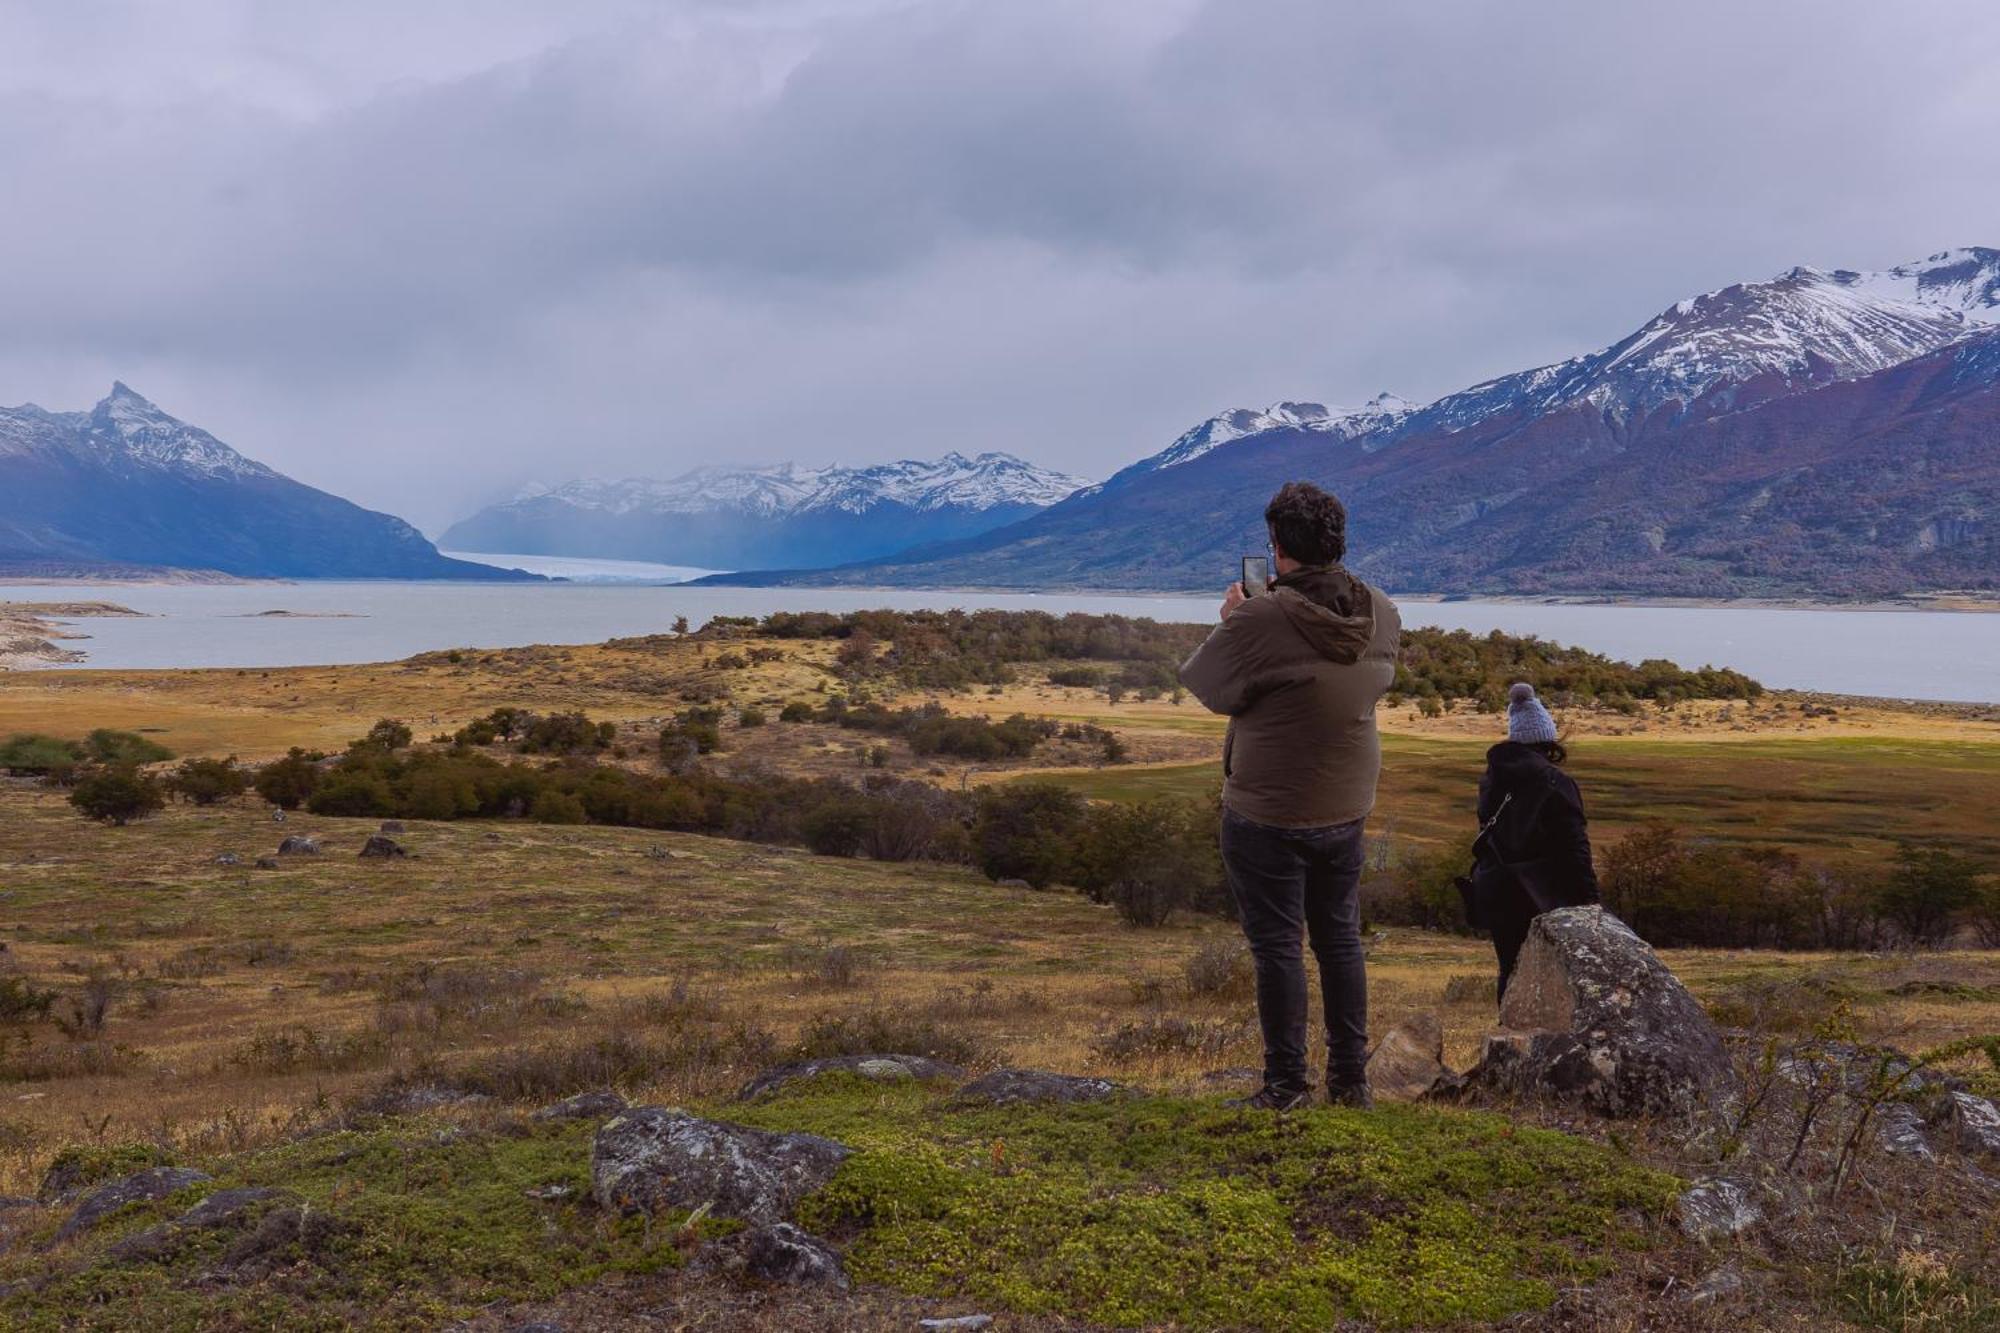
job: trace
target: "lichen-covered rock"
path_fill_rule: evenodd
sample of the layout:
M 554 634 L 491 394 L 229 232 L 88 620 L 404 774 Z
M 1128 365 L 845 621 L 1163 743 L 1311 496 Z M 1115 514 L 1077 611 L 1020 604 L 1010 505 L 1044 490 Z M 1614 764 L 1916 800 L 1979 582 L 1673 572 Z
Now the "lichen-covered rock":
M 224 851 L 214 858 L 214 864 L 227 867 L 233 867 L 241 865 L 241 858 L 237 853 Z
M 533 1113 L 533 1119 L 546 1121 L 553 1120 L 606 1119 L 621 1113 L 629 1107 L 626 1099 L 614 1091 L 600 1090 L 578 1094 L 539 1109 Z
M 1923 1161 L 1931 1160 L 1935 1156 L 1923 1118 L 1914 1107 L 1900 1102 L 1881 1105 L 1874 1113 L 1873 1128 L 1877 1144 L 1886 1154 Z
M 1648 945 L 1615 916 L 1598 907 L 1576 907 L 1547 912 L 1535 919 L 1500 1008 L 1501 1030 L 1488 1037 L 1472 1082 L 1496 1090 L 1573 1101 L 1603 1115 L 1685 1114 L 1734 1095 L 1737 1084 L 1732 1063 L 1716 1025 Z
M 1453 1076 L 1443 1063 L 1443 1028 L 1435 1014 L 1419 1014 L 1391 1028 L 1368 1056 L 1365 1079 L 1374 1096 L 1392 1101 L 1420 1100 Z
M 593 1144 L 591 1168 L 593 1197 L 608 1211 L 652 1213 L 710 1205 L 716 1214 L 765 1225 L 788 1219 L 799 1200 L 823 1186 L 853 1151 L 844 1145 L 811 1134 L 770 1132 L 698 1118 L 678 1109 L 649 1106 L 629 1110 L 599 1127 Z
M 321 849 L 317 839 L 306 835 L 289 835 L 282 840 L 277 850 L 280 856 L 295 855 L 318 855 Z
M 1763 1210 L 1749 1188 L 1737 1181 L 1726 1179 L 1711 1179 L 1698 1182 L 1681 1195 L 1676 1204 L 1676 1217 L 1683 1233 L 1691 1239 L 1705 1243 L 1738 1236 L 1763 1219 Z
M 1966 1155 L 2000 1163 L 2000 1109 L 1991 1101 L 1964 1091 L 1954 1091 L 1944 1094 L 1933 1120 L 1945 1131 L 1954 1147 Z
M 55 1241 L 62 1242 L 86 1233 L 129 1205 L 166 1197 L 186 1187 L 213 1179 L 208 1174 L 191 1168 L 155 1167 L 104 1184 L 86 1194 L 71 1215 L 56 1232 Z
M 368 836 L 359 854 L 360 858 L 383 859 L 401 858 L 407 856 L 407 851 L 391 837 L 379 833 Z
M 981 1102 L 999 1105 L 1050 1103 L 1080 1103 L 1101 1101 L 1125 1094 L 1128 1090 L 1108 1080 L 1021 1069 L 1002 1069 L 985 1075 L 965 1085 L 956 1096 L 960 1102 Z
M 794 1285 L 823 1285 L 845 1290 L 851 1285 L 839 1258 L 823 1241 L 788 1222 L 780 1222 L 750 1231 L 743 1242 L 744 1274 L 761 1281 Z
M 965 1070 L 955 1065 L 919 1055 L 882 1054 L 837 1056 L 793 1062 L 762 1071 L 738 1092 L 736 1100 L 745 1101 L 768 1095 L 789 1084 L 831 1073 L 846 1073 L 879 1082 L 954 1079 L 964 1077 Z

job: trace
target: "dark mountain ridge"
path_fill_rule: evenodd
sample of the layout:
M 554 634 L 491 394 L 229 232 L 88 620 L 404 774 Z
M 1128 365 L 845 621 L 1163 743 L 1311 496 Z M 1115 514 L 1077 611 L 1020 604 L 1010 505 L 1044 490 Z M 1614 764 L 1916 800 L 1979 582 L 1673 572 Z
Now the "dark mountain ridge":
M 160 567 L 210 571 L 245 577 L 509 580 L 536 576 L 443 557 L 412 525 L 293 480 L 232 450 L 205 431 L 178 421 L 121 383 L 89 412 L 49 412 L 33 405 L 0 409 L 0 569 Z

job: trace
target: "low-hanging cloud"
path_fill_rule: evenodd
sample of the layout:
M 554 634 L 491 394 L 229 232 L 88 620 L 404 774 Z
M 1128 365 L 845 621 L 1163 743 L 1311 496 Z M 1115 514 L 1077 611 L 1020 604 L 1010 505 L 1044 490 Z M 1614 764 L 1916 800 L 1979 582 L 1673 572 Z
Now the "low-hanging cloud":
M 116 375 L 277 467 L 434 526 L 529 476 L 672 471 L 714 458 L 856 460 L 989 447 L 1103 475 L 1215 409 L 1287 396 L 1355 400 L 1383 387 L 1420 397 L 1608 340 L 1677 296 L 1801 263 L 1880 265 L 1999 237 L 2000 12 L 1980 3 L 1691 3 L 1647 10 L 1587 3 L 1357 5 L 1273 1 L 695 4 L 361 3 L 323 8 L 229 0 L 173 6 L 31 3 L 0 17 L 0 311 L 0 400 L 77 406 Z

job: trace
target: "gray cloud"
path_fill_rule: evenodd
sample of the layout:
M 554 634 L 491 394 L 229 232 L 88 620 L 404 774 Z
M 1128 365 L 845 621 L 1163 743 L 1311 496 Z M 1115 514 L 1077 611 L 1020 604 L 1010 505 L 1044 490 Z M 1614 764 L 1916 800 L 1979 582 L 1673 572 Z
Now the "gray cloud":
M 862 459 L 991 447 L 1102 475 L 1218 408 L 1294 395 L 1354 400 L 1385 387 L 1420 397 L 1607 341 L 1680 295 L 1804 262 L 1882 266 L 1948 245 L 1999 242 L 2000 13 L 1981 3 L 1689 3 L 1644 11 L 1592 3 L 1356 5 L 1254 0 L 961 3 L 537 4 L 524 0 L 303 7 L 262 0 L 84 6 L 32 1 L 0 11 L 0 255 L 0 400 L 81 404 L 116 375 L 277 467 L 433 526 L 529 476 L 672 470 L 716 458 Z

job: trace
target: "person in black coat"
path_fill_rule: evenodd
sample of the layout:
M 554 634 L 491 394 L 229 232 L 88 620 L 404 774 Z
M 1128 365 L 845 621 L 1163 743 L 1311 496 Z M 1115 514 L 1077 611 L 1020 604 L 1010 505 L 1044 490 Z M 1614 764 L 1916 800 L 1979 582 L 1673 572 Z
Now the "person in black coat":
M 1478 814 L 1482 831 L 1475 845 L 1474 881 L 1484 924 L 1491 930 L 1499 966 L 1499 991 L 1503 997 L 1534 916 L 1557 907 L 1594 904 L 1600 901 L 1582 800 L 1576 783 L 1561 767 L 1567 756 L 1557 737 L 1554 721 L 1529 684 L 1517 683 L 1510 690 L 1508 740 L 1491 748 L 1479 789 Z

